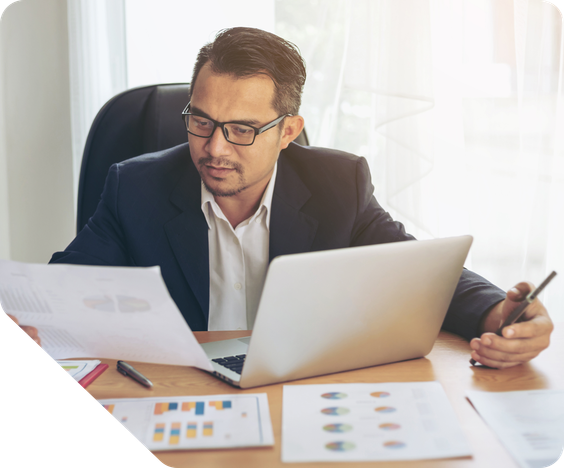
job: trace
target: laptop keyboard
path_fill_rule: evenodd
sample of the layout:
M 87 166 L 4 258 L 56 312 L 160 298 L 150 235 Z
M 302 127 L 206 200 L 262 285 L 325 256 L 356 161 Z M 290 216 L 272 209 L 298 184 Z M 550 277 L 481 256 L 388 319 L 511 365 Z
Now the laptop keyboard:
M 225 367 L 238 374 L 241 374 L 244 363 L 246 356 L 245 354 L 241 354 L 243 355 L 229 356 L 221 358 L 212 359 L 212 361 L 217 363 Z

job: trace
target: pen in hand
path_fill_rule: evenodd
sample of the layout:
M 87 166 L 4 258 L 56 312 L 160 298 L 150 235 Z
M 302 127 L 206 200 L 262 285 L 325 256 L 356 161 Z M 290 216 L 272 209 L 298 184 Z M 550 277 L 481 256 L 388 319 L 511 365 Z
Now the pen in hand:
M 124 375 L 129 377 L 133 379 L 144 386 L 149 388 L 153 387 L 152 382 L 148 379 L 126 362 L 122 361 L 117 361 L 117 370 Z
M 521 303 L 517 306 L 515 310 L 511 312 L 509 316 L 503 322 L 495 333 L 499 336 L 503 336 L 502 332 L 504 328 L 516 322 L 521 316 L 525 311 L 528 305 L 533 302 L 540 293 L 549 283 L 557 274 L 555 271 L 552 271 L 546 279 L 541 283 L 539 287 L 529 293 Z M 473 359 L 469 360 L 472 365 L 476 365 L 477 362 Z

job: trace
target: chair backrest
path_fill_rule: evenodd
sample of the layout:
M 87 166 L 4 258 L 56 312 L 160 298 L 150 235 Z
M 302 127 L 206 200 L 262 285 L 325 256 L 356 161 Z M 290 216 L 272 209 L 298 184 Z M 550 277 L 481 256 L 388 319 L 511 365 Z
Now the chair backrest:
M 189 83 L 146 86 L 127 90 L 110 99 L 98 113 L 92 124 L 86 143 L 83 155 L 79 180 L 77 208 L 77 233 L 81 230 L 95 211 L 101 196 L 108 171 L 111 165 L 139 155 L 169 148 L 187 142 L 187 133 L 180 114 L 189 100 Z M 298 144 L 309 145 L 305 129 L 296 140 Z

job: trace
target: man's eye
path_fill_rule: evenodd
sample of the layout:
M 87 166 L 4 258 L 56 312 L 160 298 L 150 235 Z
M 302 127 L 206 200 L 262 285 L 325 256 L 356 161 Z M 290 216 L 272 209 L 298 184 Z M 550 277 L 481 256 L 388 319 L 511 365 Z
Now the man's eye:
M 197 118 L 194 118 L 195 123 L 201 128 L 206 128 L 212 125 L 212 122 L 206 119 L 202 119 L 195 117 Z
M 240 135 L 241 136 L 245 136 L 250 134 L 253 133 L 253 129 L 252 129 L 248 127 L 237 126 L 233 126 L 231 130 L 236 134 Z

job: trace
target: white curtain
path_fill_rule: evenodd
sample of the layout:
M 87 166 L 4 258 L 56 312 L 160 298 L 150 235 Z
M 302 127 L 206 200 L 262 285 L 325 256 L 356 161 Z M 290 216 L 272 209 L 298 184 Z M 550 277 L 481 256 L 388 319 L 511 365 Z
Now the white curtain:
M 300 46 L 309 68 L 302 110 L 311 144 L 332 147 L 365 156 L 370 164 L 377 199 L 419 239 L 470 233 L 476 238 L 467 265 L 506 290 L 523 278 L 539 284 L 553 268 L 562 274 L 541 296 L 555 320 L 564 321 L 564 141 L 564 92 L 562 16 L 555 5 L 537 0 L 278 0 L 276 4 L 277 33 Z
M 537 0 L 274 0 L 274 25 L 272 29 L 273 2 L 245 1 L 246 9 L 222 0 L 214 1 L 218 17 L 201 24 L 190 24 L 190 16 L 197 13 L 198 3 L 169 0 L 154 7 L 149 0 L 127 0 L 124 14 L 123 0 L 68 0 L 75 171 L 79 170 L 83 145 L 94 114 L 106 100 L 129 85 L 141 85 L 154 81 L 155 70 L 145 64 L 158 62 L 158 81 L 187 81 L 195 50 L 222 28 L 245 24 L 273 31 L 299 45 L 307 63 L 308 75 L 302 107 L 311 144 L 341 149 L 368 158 L 378 200 L 419 239 L 470 233 L 476 238 L 466 265 L 506 290 L 522 278 L 538 283 L 553 269 L 562 273 L 541 296 L 555 320 L 564 321 L 564 241 L 564 89 L 562 17 L 555 5 Z M 174 12 L 186 21 L 186 27 L 169 21 Z M 167 51 L 167 61 L 152 57 L 153 51 Z M 150 47 L 139 37 L 150 31 Z
M 72 146 L 73 152 L 74 194 L 75 206 L 77 197 L 77 184 L 80 171 L 83 150 L 92 123 L 98 111 L 110 98 L 127 88 L 127 65 L 125 35 L 125 19 L 124 0 L 67 0 L 69 47 L 69 62 L 71 105 Z

